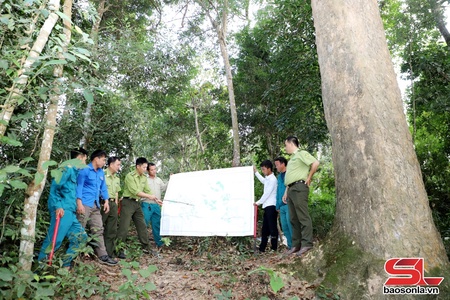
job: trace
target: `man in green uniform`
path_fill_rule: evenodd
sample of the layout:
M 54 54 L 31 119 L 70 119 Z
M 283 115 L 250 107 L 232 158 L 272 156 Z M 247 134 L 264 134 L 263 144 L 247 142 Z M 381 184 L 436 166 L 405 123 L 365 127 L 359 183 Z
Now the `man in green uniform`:
M 308 203 L 309 187 L 313 176 L 319 165 L 319 161 L 306 151 L 299 149 L 299 142 L 296 136 L 288 136 L 285 141 L 286 152 L 292 155 L 286 168 L 285 182 L 286 190 L 282 200 L 288 204 L 290 219 L 292 227 L 292 247 L 288 252 L 288 254 L 296 253 L 297 256 L 301 256 L 312 248 L 313 244 L 313 231 L 312 222 L 308 212 Z
M 136 160 L 136 169 L 126 175 L 124 186 L 123 197 L 121 204 L 121 212 L 117 237 L 120 240 L 125 243 L 128 233 L 131 220 L 134 222 L 137 232 L 139 240 L 145 253 L 150 253 L 149 236 L 148 238 L 147 228 L 139 199 L 144 198 L 155 201 L 157 204 L 162 205 L 162 202 L 154 195 L 152 195 L 145 174 L 147 168 L 148 162 L 145 158 L 141 157 Z M 120 258 L 125 258 L 125 254 L 121 251 L 118 256 Z
M 109 196 L 109 212 L 105 212 L 103 208 L 101 211 L 104 230 L 104 240 L 107 253 L 110 257 L 114 257 L 115 243 L 116 238 L 117 234 L 118 218 L 118 193 L 121 189 L 120 184 L 120 179 L 117 175 L 121 165 L 121 160 L 117 157 L 109 157 L 107 163 L 108 167 L 105 172 L 105 178 Z

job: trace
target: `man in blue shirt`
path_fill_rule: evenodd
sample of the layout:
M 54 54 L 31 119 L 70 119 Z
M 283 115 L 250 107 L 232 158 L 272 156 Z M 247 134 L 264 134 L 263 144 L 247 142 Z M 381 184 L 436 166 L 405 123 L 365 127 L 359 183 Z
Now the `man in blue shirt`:
M 66 236 L 69 241 L 69 247 L 63 262 L 63 267 L 70 267 L 71 262 L 77 255 L 77 249 L 79 249 L 81 244 L 86 242 L 87 236 L 84 229 L 76 217 L 76 183 L 78 172 L 76 167 L 67 166 L 63 172 L 61 179 L 58 184 L 53 178 L 50 190 L 50 194 L 48 200 L 48 206 L 51 218 L 49 230 L 39 253 L 38 260 L 43 260 L 51 250 L 50 246 L 55 229 L 56 217 L 60 216 L 60 224 L 56 239 L 55 252 L 60 246 Z M 87 151 L 82 148 L 71 151 L 71 159 L 80 159 L 84 164 L 87 157 Z
M 276 203 L 276 210 L 279 211 L 282 230 L 286 238 L 287 242 L 288 249 L 291 249 L 292 245 L 292 226 L 290 222 L 289 210 L 287 204 L 283 202 L 282 198 L 285 192 L 286 186 L 285 188 L 284 181 L 286 172 L 286 168 L 288 161 L 283 157 L 278 157 L 274 160 L 275 166 L 279 174 L 277 178 L 278 182 L 277 188 Z
M 96 150 L 90 155 L 91 163 L 79 172 L 77 180 L 77 188 L 76 192 L 77 202 L 77 217 L 83 227 L 88 226 L 97 243 L 96 252 L 100 262 L 110 265 L 117 265 L 117 262 L 108 256 L 104 242 L 102 217 L 100 211 L 101 207 L 100 200 L 100 194 L 105 201 L 103 206 L 105 213 L 109 213 L 109 197 L 105 179 L 105 175 L 102 168 L 106 162 L 106 153 L 102 150 Z

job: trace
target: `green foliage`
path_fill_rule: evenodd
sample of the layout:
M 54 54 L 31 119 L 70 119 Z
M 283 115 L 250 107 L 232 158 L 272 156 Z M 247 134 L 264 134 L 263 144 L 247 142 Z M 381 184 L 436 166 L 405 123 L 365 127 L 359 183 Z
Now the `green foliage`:
M 56 292 L 56 296 L 63 297 L 70 299 L 76 299 L 80 297 L 85 298 L 89 298 L 95 295 L 105 295 L 110 288 L 109 284 L 100 280 L 93 265 L 87 264 L 78 264 L 70 271 L 64 268 L 60 268 L 57 272 L 53 286 Z
M 122 267 L 121 271 L 126 281 L 118 287 L 118 291 L 112 291 L 108 283 L 101 281 L 97 275 L 98 271 L 93 264 L 79 263 L 75 260 L 74 266 L 69 270 L 66 268 L 62 267 L 62 260 L 58 259 L 61 253 L 55 253 L 54 262 L 52 267 L 40 262 L 35 273 L 28 271 L 22 271 L 12 262 L 17 260 L 11 257 L 1 257 L 1 265 L 7 265 L 7 267 L 0 267 L 0 298 L 5 299 L 52 299 L 60 297 L 67 299 L 89 298 L 98 295 L 111 299 L 135 298 L 138 299 L 144 298 L 149 299 L 149 292 L 155 290 L 156 286 L 152 282 L 148 281 L 149 276 L 158 269 L 152 265 L 146 268 L 141 268 L 138 262 L 130 262 L 120 261 Z M 84 248 L 76 251 L 88 253 L 93 251 L 92 249 Z M 142 280 L 147 282 L 142 284 Z
M 321 147 L 322 151 L 320 159 L 320 165 L 319 170 L 314 174 L 313 181 L 310 187 L 309 204 L 309 211 L 313 224 L 314 235 L 320 239 L 323 239 L 332 227 L 335 214 L 336 202 L 334 178 L 334 170 L 330 154 L 330 147 Z
M 259 273 L 266 273 L 269 275 L 270 279 L 270 286 L 275 294 L 282 288 L 285 286 L 285 285 L 280 276 L 273 270 L 272 269 L 262 266 L 257 269 L 249 272 L 248 274 Z
M 412 78 L 416 81 L 409 91 L 410 98 L 408 102 L 408 115 L 414 140 L 415 149 L 420 165 L 425 186 L 432 210 L 435 223 L 443 238 L 449 237 L 450 219 L 450 169 L 450 119 L 450 102 L 448 96 L 450 92 L 450 55 L 446 46 L 442 45 L 431 44 L 417 50 L 411 58 L 411 63 L 403 65 L 404 70 L 412 74 Z M 450 248 L 444 239 L 444 244 L 446 244 L 447 254 L 450 258 Z
M 157 288 L 152 282 L 148 281 L 143 286 L 139 284 L 139 280 L 146 279 L 153 273 L 157 270 L 157 267 L 153 265 L 148 266 L 146 269 L 141 269 L 138 262 L 131 262 L 129 263 L 122 260 L 119 264 L 123 267 L 121 273 L 126 277 L 126 281 L 118 287 L 118 292 L 111 293 L 108 295 L 114 299 L 120 299 L 132 297 L 136 297 L 136 299 L 141 299 L 142 297 L 146 299 L 150 299 L 149 293 Z M 137 272 L 133 271 L 137 269 Z
M 172 242 L 170 238 L 168 237 L 164 237 L 160 239 L 162 240 L 161 241 L 165 244 L 164 245 L 168 247 L 170 246 Z
M 405 61 L 409 61 L 411 55 L 416 55 L 416 50 L 427 44 L 436 43 L 440 36 L 439 32 L 436 27 L 436 18 L 444 13 L 442 5 L 438 10 L 433 7 L 438 1 L 418 0 L 408 0 L 404 1 L 398 0 L 391 0 L 387 1 L 379 1 L 380 10 L 384 25 L 388 44 L 391 51 L 395 56 L 399 56 Z
M 14 164 L 4 166 L 4 168 L 0 163 L 0 197 L 5 190 L 13 191 L 18 189 L 23 190 L 27 188 L 26 179 L 28 179 L 32 176 L 30 172 L 33 169 L 26 167 L 26 163 L 30 160 L 28 158 L 21 161 L 16 165 Z
M 24 271 L 20 269 L 15 265 L 10 265 L 10 268 L 0 268 L 0 292 L 1 298 L 6 300 L 13 299 L 53 299 L 55 294 L 54 287 L 48 282 L 56 277 L 52 275 L 44 275 L 40 276 L 29 271 Z
M 259 12 L 258 21 L 254 28 L 246 28 L 236 36 L 240 49 L 240 54 L 236 60 L 237 72 L 235 79 L 236 96 L 240 104 L 238 108 L 240 126 L 247 129 L 244 134 L 244 149 L 257 152 L 263 151 L 263 156 L 273 158 L 281 153 L 282 144 L 287 135 L 296 134 L 302 144 L 306 144 L 313 148 L 319 143 L 328 139 L 321 99 L 320 77 L 315 42 L 313 22 L 309 2 L 299 1 L 286 1 L 280 0 L 267 5 Z
M 450 103 L 449 99 L 450 57 L 447 45 L 442 42 L 441 35 L 436 26 L 438 20 L 443 17 L 444 9 L 443 1 L 435 1 L 417 0 L 399 1 L 379 1 L 379 3 L 391 52 L 398 56 L 401 67 L 402 77 L 411 84 L 407 94 L 407 115 L 413 137 L 415 149 L 420 165 L 426 190 L 428 195 L 435 223 L 443 238 L 449 237 L 450 193 L 450 137 Z M 444 238 L 448 256 L 450 257 L 450 247 Z

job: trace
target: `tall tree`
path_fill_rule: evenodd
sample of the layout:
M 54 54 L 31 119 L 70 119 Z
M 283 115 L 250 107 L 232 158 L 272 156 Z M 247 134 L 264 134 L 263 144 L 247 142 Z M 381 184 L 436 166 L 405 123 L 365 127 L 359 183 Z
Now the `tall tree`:
M 26 192 L 27 195 L 24 202 L 24 206 L 23 227 L 21 231 L 21 238 L 19 258 L 21 265 L 24 270 L 30 270 L 31 268 L 34 245 L 34 241 L 37 209 L 40 197 L 43 192 L 48 171 L 48 162 L 50 159 L 55 131 L 57 124 L 57 115 L 60 97 L 63 93 L 62 83 L 63 71 L 64 52 L 66 52 L 71 39 L 71 30 L 72 0 L 65 0 L 63 6 L 63 12 L 66 17 L 63 21 L 64 25 L 61 51 L 57 54 L 60 60 L 60 64 L 55 65 L 53 75 L 55 77 L 49 100 L 45 122 L 45 127 L 42 140 L 37 168 L 35 179 L 29 185 Z M 54 8 L 58 11 L 59 7 Z
M 448 266 L 448 261 L 441 238 L 434 225 L 418 162 L 404 113 L 400 94 L 388 49 L 384 32 L 376 0 L 357 0 L 349 2 L 344 0 L 328 1 L 313 0 L 312 4 L 320 69 L 322 81 L 322 94 L 327 124 L 330 132 L 333 146 L 333 160 L 335 171 L 337 200 L 335 226 L 337 232 L 348 236 L 363 250 L 380 259 L 386 259 L 396 257 L 424 257 L 427 269 Z M 381 298 L 382 288 L 369 291 Z M 379 277 L 378 282 L 381 288 L 383 279 Z
M 195 0 L 201 6 L 217 35 L 217 36 L 224 65 L 227 83 L 228 92 L 232 125 L 233 141 L 233 156 L 232 167 L 240 166 L 241 162 L 239 129 L 233 82 L 233 77 L 230 62 L 228 51 L 227 40 L 228 20 L 230 8 L 228 0 L 224 0 L 222 4 L 221 1 L 214 1 Z

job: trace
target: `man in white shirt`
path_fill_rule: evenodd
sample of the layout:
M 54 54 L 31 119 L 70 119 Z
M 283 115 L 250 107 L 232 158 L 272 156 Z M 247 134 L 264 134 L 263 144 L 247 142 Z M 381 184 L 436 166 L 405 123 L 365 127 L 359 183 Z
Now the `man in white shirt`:
M 277 220 L 276 202 L 277 184 L 277 179 L 273 173 L 273 163 L 269 160 L 264 160 L 260 165 L 262 173 L 265 175 L 265 178 L 261 176 L 255 166 L 254 169 L 255 175 L 260 181 L 264 186 L 264 192 L 261 198 L 254 205 L 262 205 L 264 212 L 261 243 L 259 247 L 259 252 L 265 252 L 266 247 L 268 242 L 268 237 L 271 236 L 271 249 L 275 251 L 277 250 L 278 237 Z
M 165 191 L 167 187 L 167 183 L 164 183 L 162 179 L 158 177 L 157 176 L 157 168 L 155 164 L 151 162 L 148 165 L 148 176 L 149 174 L 148 181 L 149 185 L 152 192 L 158 199 L 161 199 L 162 193 L 163 192 Z
M 152 200 L 147 199 L 143 198 L 141 203 L 141 207 L 143 212 L 145 221 L 147 226 L 151 224 L 153 236 L 156 244 L 158 248 L 163 246 L 160 234 L 161 210 L 160 206 Z M 167 184 L 164 183 L 160 178 L 156 176 L 157 170 L 155 163 L 148 163 L 147 169 L 149 177 L 147 178 L 148 184 L 153 195 L 155 195 L 157 199 L 161 199 L 162 192 L 166 190 Z

